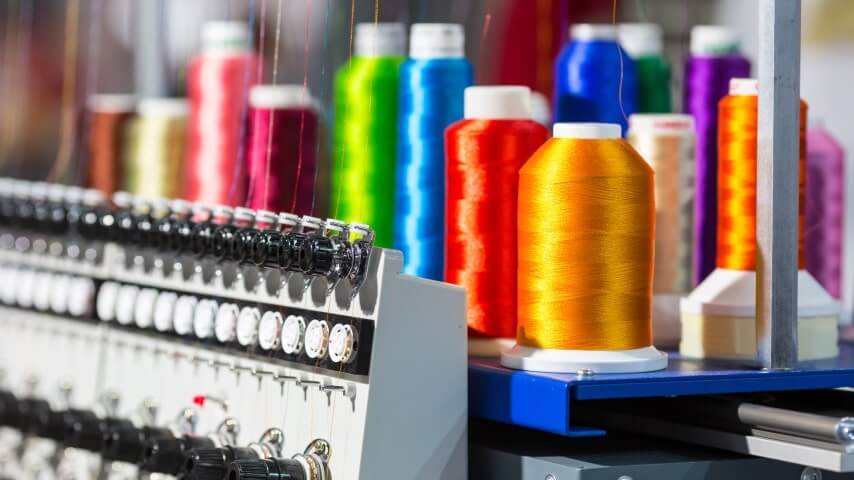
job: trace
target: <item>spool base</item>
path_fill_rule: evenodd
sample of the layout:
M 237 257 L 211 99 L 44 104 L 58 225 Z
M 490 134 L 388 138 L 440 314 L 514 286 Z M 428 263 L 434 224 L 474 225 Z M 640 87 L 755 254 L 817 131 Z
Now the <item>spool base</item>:
M 517 345 L 502 353 L 501 362 L 505 367 L 522 370 L 552 373 L 576 373 L 582 370 L 589 370 L 593 373 L 631 373 L 655 371 L 664 369 L 667 365 L 667 355 L 650 346 L 638 349 L 607 351 L 539 349 Z
M 659 348 L 670 350 L 678 347 L 681 337 L 681 327 L 679 303 L 681 299 L 681 295 L 677 294 L 655 294 L 653 298 L 652 317 L 653 344 Z
M 716 269 L 687 297 L 681 301 L 682 338 L 679 351 L 683 356 L 693 358 L 710 358 L 749 361 L 757 360 L 755 289 L 756 281 L 756 272 Z M 833 358 L 838 355 L 838 334 L 839 305 L 808 272 L 801 270 L 798 274 L 798 359 L 804 361 Z
M 512 348 L 515 343 L 515 339 L 511 338 L 469 338 L 468 343 L 468 352 L 469 356 L 496 358 L 500 357 L 502 352 L 506 351 Z

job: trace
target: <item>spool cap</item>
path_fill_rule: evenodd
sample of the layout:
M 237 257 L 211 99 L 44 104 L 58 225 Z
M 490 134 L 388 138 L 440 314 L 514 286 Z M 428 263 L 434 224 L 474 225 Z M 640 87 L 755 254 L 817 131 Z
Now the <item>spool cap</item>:
M 465 105 L 465 119 L 531 119 L 531 92 L 529 88 L 524 86 L 472 86 L 466 88 L 464 93 Z
M 759 87 L 758 80 L 749 78 L 731 78 L 729 85 L 729 95 L 740 96 L 758 96 L 759 92 Z
M 462 25 L 449 23 L 417 23 L 412 26 L 410 36 L 410 57 L 414 59 L 459 58 L 464 58 L 465 36 Z
M 403 56 L 405 53 L 405 26 L 401 23 L 360 23 L 356 25 L 354 55 L 362 57 Z
M 610 24 L 600 24 L 582 23 L 571 26 L 570 31 L 570 36 L 572 40 L 589 41 L 609 41 L 617 39 L 617 27 Z
M 236 21 L 211 21 L 204 24 L 202 28 L 202 39 L 203 49 L 207 52 L 216 52 L 220 53 L 235 52 L 244 52 L 250 50 L 250 33 L 247 23 Z
M 651 23 L 625 23 L 618 26 L 618 37 L 621 45 L 631 57 L 636 58 L 661 55 L 662 51 L 662 30 L 659 25 Z
M 635 132 L 670 133 L 694 135 L 694 123 L 693 116 L 685 114 L 663 114 L 649 113 L 647 114 L 632 114 L 629 118 L 629 130 Z
M 166 117 L 182 118 L 188 116 L 189 108 L 189 104 L 185 98 L 157 97 L 149 97 L 143 99 L 139 102 L 138 111 L 141 116 Z
M 88 97 L 86 103 L 87 107 L 90 111 L 108 113 L 130 113 L 135 111 L 137 103 L 137 98 L 131 94 L 95 94 Z
M 553 137 L 557 138 L 578 139 L 617 139 L 621 138 L 621 127 L 619 124 L 607 123 L 556 123 L 553 127 Z
M 727 27 L 714 25 L 697 25 L 692 28 L 690 36 L 690 54 L 698 56 L 722 56 L 740 53 L 740 39 L 737 33 L 733 30 Z
M 311 107 L 313 104 L 313 100 L 307 88 L 302 85 L 296 84 L 288 84 L 284 85 L 256 85 L 251 88 L 249 94 L 249 104 L 254 107 L 259 108 L 282 109 Z

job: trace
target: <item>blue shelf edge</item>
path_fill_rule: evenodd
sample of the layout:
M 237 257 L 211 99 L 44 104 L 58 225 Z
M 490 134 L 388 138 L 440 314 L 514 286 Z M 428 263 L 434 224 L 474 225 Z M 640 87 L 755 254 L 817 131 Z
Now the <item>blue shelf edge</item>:
M 677 354 L 672 354 L 667 370 L 637 374 L 603 374 L 580 378 L 573 374 L 552 374 L 518 371 L 505 368 L 496 360 L 471 357 L 469 361 L 469 412 L 471 416 L 571 437 L 605 436 L 605 430 L 572 424 L 572 403 L 576 401 L 666 396 L 719 394 L 854 387 L 854 345 L 842 344 L 838 359 L 805 365 L 794 371 L 768 371 L 731 362 L 693 360 L 680 358 Z

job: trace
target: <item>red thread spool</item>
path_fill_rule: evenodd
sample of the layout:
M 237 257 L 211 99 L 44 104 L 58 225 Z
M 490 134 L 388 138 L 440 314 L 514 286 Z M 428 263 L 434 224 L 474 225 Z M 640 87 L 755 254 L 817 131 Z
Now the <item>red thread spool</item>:
M 246 149 L 250 181 L 249 194 L 247 204 L 249 208 L 289 212 L 300 215 L 312 215 L 313 209 L 315 175 L 317 165 L 318 117 L 312 106 L 312 100 L 306 88 L 301 85 L 260 85 L 252 88 L 250 95 L 249 130 Z
M 548 130 L 531 119 L 530 89 L 519 86 L 468 87 L 465 92 L 465 119 L 450 126 L 446 131 L 447 176 L 446 213 L 446 256 L 445 277 L 448 282 L 459 284 L 467 289 L 467 321 L 471 337 L 469 350 L 471 354 L 496 355 L 501 344 L 489 338 L 510 339 L 509 346 L 516 334 L 517 257 L 516 220 L 519 170 L 528 159 L 548 138 Z
M 191 61 L 188 71 L 188 94 L 190 101 L 189 148 L 186 163 L 186 195 L 188 200 L 213 204 L 237 205 L 243 203 L 246 186 L 246 175 L 241 149 L 245 123 L 247 90 L 257 81 L 257 59 L 249 47 L 250 33 L 247 26 L 240 22 L 208 22 L 203 29 L 203 52 Z

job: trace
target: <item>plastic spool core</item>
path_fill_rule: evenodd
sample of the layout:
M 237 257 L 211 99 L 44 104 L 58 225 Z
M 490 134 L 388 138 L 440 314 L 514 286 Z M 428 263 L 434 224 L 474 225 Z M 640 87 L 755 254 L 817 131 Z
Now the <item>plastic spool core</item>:
M 591 41 L 602 40 L 608 41 L 617 39 L 617 27 L 610 24 L 599 24 L 583 23 L 574 25 L 571 27 L 569 33 L 571 40 Z
M 101 286 L 98 292 L 96 302 L 96 313 L 100 320 L 107 322 L 115 320 L 117 298 L 120 286 L 115 282 L 104 282 Z
M 284 85 L 257 85 L 252 87 L 249 92 L 249 104 L 254 107 L 258 108 L 281 109 L 294 109 L 311 107 L 313 104 L 313 100 L 307 88 L 302 85 L 292 84 Z
M 187 100 L 183 98 L 153 97 L 141 99 L 138 106 L 139 116 L 170 117 L 182 118 L 188 116 L 189 110 L 189 104 Z
M 642 114 L 635 113 L 629 117 L 629 131 L 638 132 L 644 132 L 669 133 L 690 135 L 694 135 L 694 123 L 693 116 L 684 114 L 658 114 L 654 113 Z
M 617 139 L 621 138 L 621 128 L 619 124 L 605 123 L 556 123 L 553 127 L 553 137 L 557 138 L 578 139 Z
M 690 36 L 690 51 L 691 55 L 700 56 L 723 56 L 732 54 L 736 54 L 740 52 L 740 38 L 736 32 L 729 28 L 723 26 L 713 25 L 697 25 L 692 28 Z
M 136 109 L 137 99 L 134 95 L 128 94 L 95 94 L 88 97 L 86 103 L 88 109 L 92 111 L 108 113 L 115 113 L 132 112 Z
M 411 26 L 410 41 L 410 57 L 414 59 L 459 58 L 464 58 L 465 35 L 462 25 L 450 23 L 417 23 Z
M 618 37 L 621 45 L 631 57 L 636 58 L 662 55 L 662 31 L 660 26 L 650 23 L 625 23 L 618 26 Z
M 529 88 L 524 86 L 472 86 L 466 88 L 464 92 L 464 118 L 469 119 L 519 119 L 530 120 L 532 116 L 531 109 L 531 92 Z
M 740 96 L 758 96 L 759 92 L 759 87 L 758 80 L 749 78 L 734 78 L 730 80 L 729 87 L 729 95 Z
M 202 28 L 202 44 L 205 52 L 214 53 L 240 53 L 250 51 L 250 34 L 248 26 L 245 23 L 237 21 L 211 21 L 204 24 Z
M 405 53 L 405 28 L 403 24 L 399 23 L 358 23 L 356 27 L 355 37 L 354 56 L 365 57 L 390 56 L 403 56 Z

